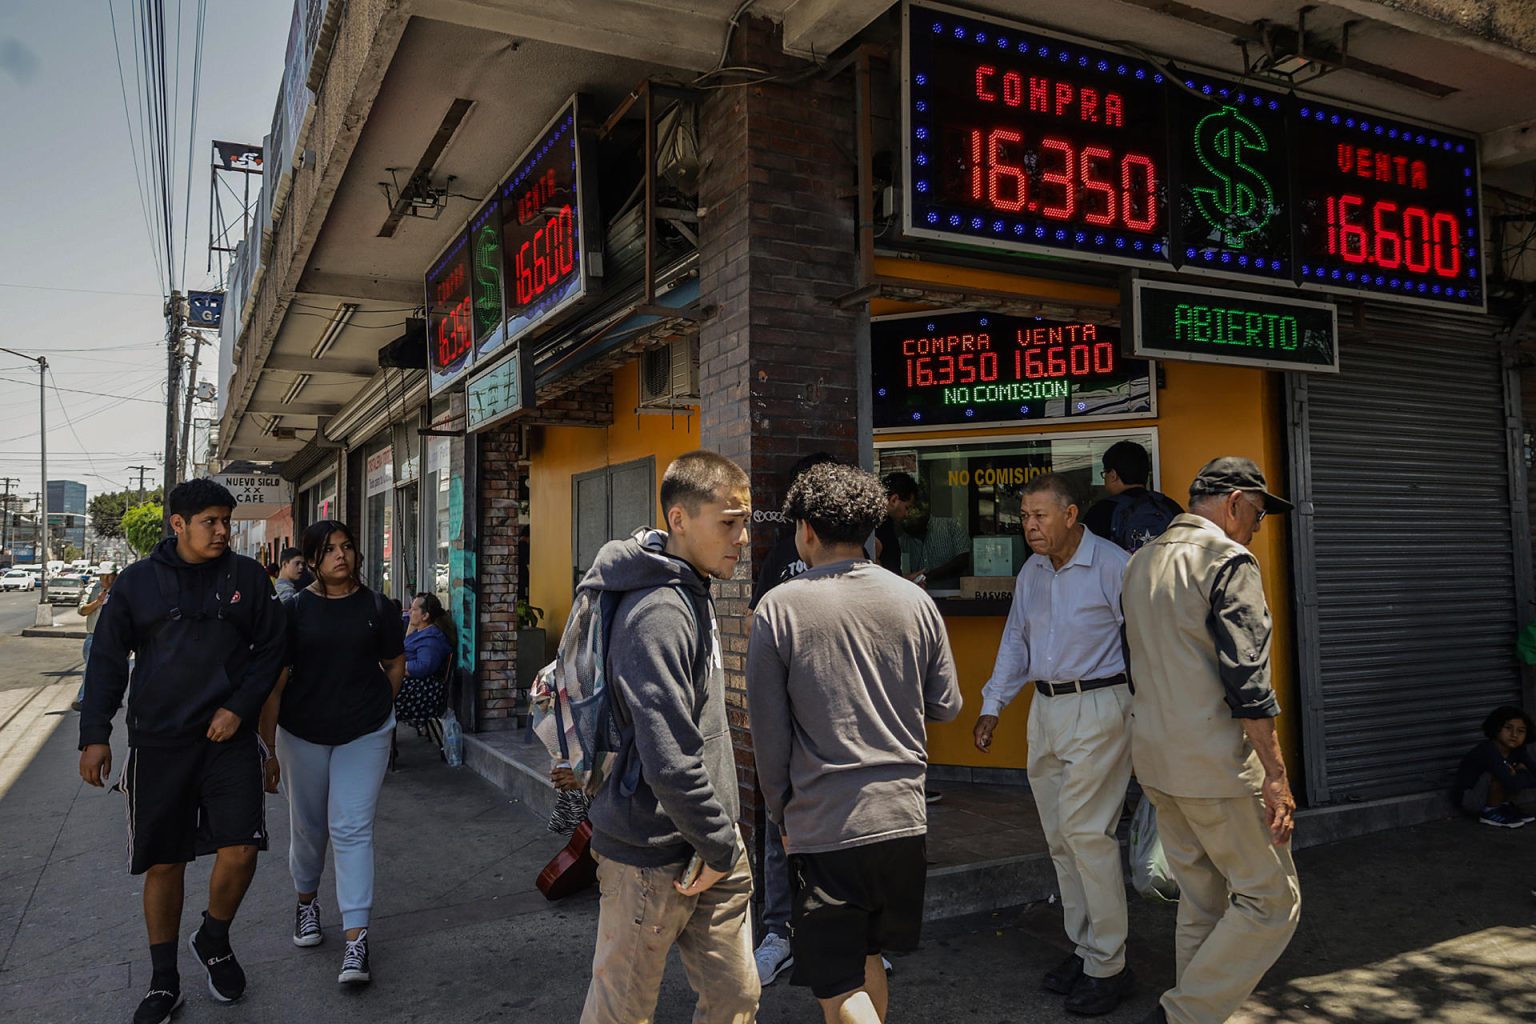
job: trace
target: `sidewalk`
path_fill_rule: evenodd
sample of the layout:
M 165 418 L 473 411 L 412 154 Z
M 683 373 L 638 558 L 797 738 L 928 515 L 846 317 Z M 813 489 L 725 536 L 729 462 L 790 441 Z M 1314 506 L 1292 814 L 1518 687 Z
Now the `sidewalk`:
M 276 797 L 267 806 L 272 841 L 232 934 L 250 978 L 249 995 L 233 1008 L 212 1004 L 187 953 L 181 959 L 187 1003 L 177 1022 L 539 1021 L 554 1024 L 577 1020 L 588 977 L 597 906 L 593 891 L 551 906 L 532 887 L 538 869 L 563 843 L 533 814 L 472 773 L 443 766 L 432 747 L 402 727 L 400 771 L 386 779 L 378 825 L 378 893 L 372 930 L 375 983 L 365 991 L 342 992 L 334 981 L 340 950 L 330 875 L 322 884 L 328 939 L 319 949 L 297 950 L 288 939 L 293 898 L 285 869 L 286 804 Z M 1503 831 L 1454 820 L 1299 852 L 1304 914 L 1296 941 L 1236 1022 L 1438 1022 L 1466 1024 L 1536 1020 L 1536 899 L 1536 827 Z M 77 682 L 78 654 L 42 640 L 0 639 L 0 1023 L 126 1022 L 149 980 L 137 880 L 126 874 L 122 797 L 85 787 L 76 776 L 76 718 L 67 708 Z M 927 930 L 922 950 L 896 959 L 895 1019 L 925 1022 L 1066 1022 L 1059 1000 L 1038 992 L 1038 977 L 1067 953 L 1056 906 L 1044 902 L 1013 913 L 940 922 Z M 1133 899 L 1130 959 L 1142 983 L 1139 994 L 1106 1022 L 1137 1022 L 1172 978 L 1173 909 Z M 818 1019 L 811 996 L 780 981 L 764 994 L 760 1021 L 776 1024 Z M 694 998 L 674 957 L 656 1018 L 660 1022 L 688 1021 Z M 202 910 L 209 861 L 189 868 L 186 929 Z M 121 764 L 123 736 L 113 746 Z
M 62 638 L 84 640 L 87 636 L 85 619 L 73 606 L 53 606 L 52 611 L 52 626 L 28 626 L 21 631 L 22 637 L 39 638 Z

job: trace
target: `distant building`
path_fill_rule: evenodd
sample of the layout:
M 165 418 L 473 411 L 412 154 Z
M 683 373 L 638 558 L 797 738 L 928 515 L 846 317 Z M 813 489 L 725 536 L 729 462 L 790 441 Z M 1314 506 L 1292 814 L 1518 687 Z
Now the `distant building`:
M 83 551 L 85 547 L 85 516 L 87 509 L 87 489 L 85 485 L 76 481 L 52 480 L 47 483 L 50 531 L 57 544 L 71 544 Z

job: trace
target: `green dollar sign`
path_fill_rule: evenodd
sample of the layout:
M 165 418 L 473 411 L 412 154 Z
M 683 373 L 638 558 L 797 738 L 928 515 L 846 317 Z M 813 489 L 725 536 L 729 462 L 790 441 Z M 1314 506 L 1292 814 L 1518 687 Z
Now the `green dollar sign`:
M 485 225 L 477 234 L 474 254 L 475 276 L 477 285 L 476 314 L 482 330 L 495 326 L 500 320 L 502 312 L 502 301 L 500 287 L 500 246 L 496 231 L 489 225 Z
M 1263 174 L 1244 160 L 1244 151 L 1268 152 L 1269 144 L 1262 130 L 1233 106 L 1224 106 L 1218 111 L 1208 114 L 1197 123 L 1194 135 L 1197 156 L 1206 170 L 1220 182 L 1216 185 L 1191 188 L 1199 211 L 1214 229 L 1224 234 L 1226 246 L 1242 249 L 1246 237 L 1263 229 L 1274 213 L 1274 190 Z

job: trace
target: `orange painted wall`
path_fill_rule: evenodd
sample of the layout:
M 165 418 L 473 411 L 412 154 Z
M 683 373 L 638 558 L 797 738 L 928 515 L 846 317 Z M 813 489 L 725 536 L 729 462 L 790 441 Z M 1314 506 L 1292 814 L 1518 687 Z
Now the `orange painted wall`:
M 632 361 L 614 373 L 614 422 L 606 428 L 544 427 L 542 447 L 530 457 L 530 602 L 546 611 L 542 624 L 555 642 L 569 612 L 572 594 L 572 477 L 586 471 L 655 456 L 657 480 L 674 457 L 699 447 L 698 415 L 654 413 L 637 414 L 638 390 L 638 361 Z
M 1185 505 L 1188 485 L 1201 465 L 1217 455 L 1244 455 L 1259 462 L 1277 493 L 1287 494 L 1283 379 L 1279 373 L 1191 362 L 1165 362 L 1166 387 L 1158 392 L 1158 418 L 1092 423 L 1087 430 L 1158 428 L 1160 488 Z M 981 704 L 980 688 L 990 676 L 1005 620 L 1000 617 L 954 617 L 947 621 L 966 707 L 956 722 L 929 726 L 929 755 L 934 764 L 1023 768 L 1027 760 L 1026 721 L 1033 688 L 1026 688 L 1002 714 L 990 755 L 977 751 L 969 737 Z M 1260 562 L 1275 628 L 1272 659 L 1273 679 L 1284 713 L 1279 721 L 1283 749 L 1293 775 L 1302 770 L 1286 521 L 1274 518 L 1264 525 L 1251 547 Z M 1065 425 L 1052 423 L 1007 430 L 943 431 L 922 434 L 876 435 L 876 441 L 947 438 L 959 441 L 979 435 L 1061 433 Z M 944 268 L 944 276 L 931 279 L 964 284 L 968 274 L 987 279 L 971 286 L 998 290 L 1010 281 L 1004 275 Z M 913 309 L 910 305 L 875 302 L 871 311 L 876 315 Z M 1038 295 L 1051 287 L 1049 282 L 1028 282 Z M 1113 301 L 1114 293 L 1097 290 L 1099 298 Z

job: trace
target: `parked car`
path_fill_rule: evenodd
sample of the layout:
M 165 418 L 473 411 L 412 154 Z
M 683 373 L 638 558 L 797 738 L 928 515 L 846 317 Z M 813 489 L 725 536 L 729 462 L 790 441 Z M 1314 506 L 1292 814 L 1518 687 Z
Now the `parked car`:
M 84 592 L 84 582 L 76 575 L 60 575 L 49 579 L 47 586 L 48 603 L 52 605 L 62 605 L 77 606 Z
M 31 591 L 36 585 L 36 581 L 32 574 L 20 569 L 13 569 L 5 572 L 0 578 L 0 592 L 11 591 Z

